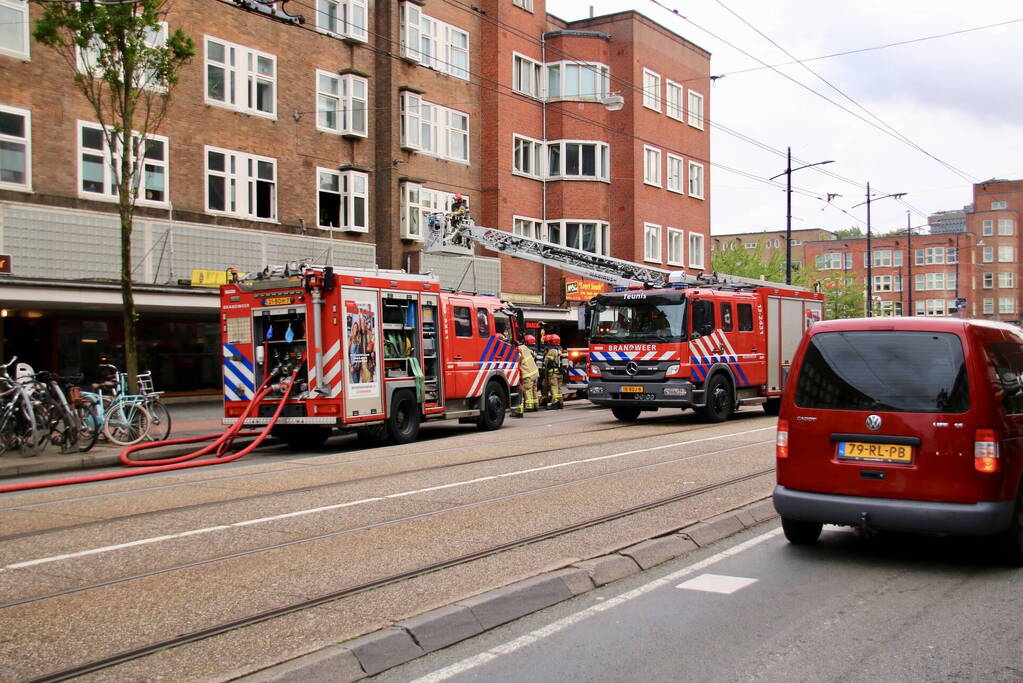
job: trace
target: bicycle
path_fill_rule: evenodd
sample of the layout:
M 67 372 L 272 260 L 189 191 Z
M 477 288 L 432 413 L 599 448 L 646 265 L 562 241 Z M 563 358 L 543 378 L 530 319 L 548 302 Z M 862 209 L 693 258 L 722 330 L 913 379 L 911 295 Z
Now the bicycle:
M 37 425 L 33 398 L 27 384 L 16 380 L 9 375 L 9 367 L 16 362 L 17 357 L 13 357 L 7 364 L 0 365 L 0 399 L 4 400 L 0 412 L 0 455 L 9 450 L 18 450 L 23 457 L 38 455 L 44 445 L 43 436 Z
M 151 421 L 150 430 L 146 438 L 152 441 L 162 441 L 168 439 L 171 429 L 171 417 L 168 409 L 161 399 L 163 392 L 154 391 L 154 386 L 152 378 L 152 371 L 137 374 L 139 392 L 145 399 L 144 406 L 150 415 Z
M 82 377 L 62 377 L 46 370 L 35 373 L 35 378 L 43 388 L 41 392 L 49 415 L 49 440 L 60 448 L 62 453 L 79 452 L 87 452 L 92 448 L 98 437 L 99 431 L 89 418 L 88 410 L 82 410 L 81 390 L 73 384 L 81 381 Z M 69 385 L 67 393 L 63 389 L 62 384 Z
M 88 414 L 88 420 L 112 443 L 123 446 L 132 445 L 147 437 L 152 421 L 149 411 L 145 406 L 146 398 L 143 394 L 126 394 L 126 375 L 115 370 L 115 380 L 101 383 L 97 387 L 98 392 L 81 391 L 82 403 Z M 103 388 L 113 388 L 113 393 L 109 396 L 101 392 Z

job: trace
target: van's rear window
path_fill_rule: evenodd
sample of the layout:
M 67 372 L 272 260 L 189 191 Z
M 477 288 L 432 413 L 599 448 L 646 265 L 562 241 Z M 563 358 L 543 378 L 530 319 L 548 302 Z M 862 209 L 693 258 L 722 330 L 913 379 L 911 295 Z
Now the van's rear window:
M 963 350 L 960 339 L 954 334 L 898 331 L 821 332 L 812 338 L 798 373 L 796 404 L 804 408 L 909 412 L 966 412 L 969 407 L 969 394 Z

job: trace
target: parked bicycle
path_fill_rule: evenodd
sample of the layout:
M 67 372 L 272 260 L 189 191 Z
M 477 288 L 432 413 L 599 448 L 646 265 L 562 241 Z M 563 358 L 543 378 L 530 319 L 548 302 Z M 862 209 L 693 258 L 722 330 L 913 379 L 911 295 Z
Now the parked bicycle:
M 131 445 L 145 439 L 154 441 L 167 439 L 171 428 L 171 417 L 168 409 L 161 399 L 162 393 L 154 390 L 151 372 L 138 374 L 139 394 L 127 394 L 127 375 L 111 365 L 102 365 L 100 369 L 106 379 L 95 386 L 96 392 L 81 391 L 81 400 L 89 415 L 88 420 L 112 443 L 119 445 Z
M 82 409 L 79 388 L 72 385 L 81 381 L 82 377 L 62 377 L 47 370 L 34 373 L 37 389 L 35 393 L 38 398 L 41 408 L 39 412 L 42 418 L 37 421 L 48 427 L 46 437 L 52 444 L 57 446 L 62 453 L 85 452 L 92 448 L 98 438 L 98 431 L 92 421 L 88 419 L 88 412 Z M 68 392 L 64 392 L 64 386 L 68 386 Z
M 14 356 L 9 362 L 0 366 L 0 400 L 3 404 L 0 408 L 0 454 L 16 449 L 22 456 L 33 456 L 39 453 L 45 445 L 44 432 L 39 426 L 36 420 L 36 412 L 30 385 L 16 380 L 10 376 L 9 370 L 18 358 Z

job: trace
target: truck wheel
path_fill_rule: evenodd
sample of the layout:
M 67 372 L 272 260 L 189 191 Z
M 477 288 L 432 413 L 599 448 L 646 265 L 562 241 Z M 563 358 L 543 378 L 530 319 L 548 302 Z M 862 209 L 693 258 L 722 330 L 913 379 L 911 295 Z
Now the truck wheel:
M 775 416 L 779 415 L 781 404 L 781 398 L 769 398 L 762 404 L 764 412 L 768 415 Z
M 418 435 L 420 424 L 420 414 L 419 407 L 412 393 L 407 391 L 399 391 L 392 396 L 391 409 L 387 421 L 387 430 L 394 443 L 403 444 L 414 441 Z
M 1010 566 L 1016 567 L 1023 566 L 1023 487 L 1021 487 L 1015 506 L 1009 528 L 994 538 L 997 552 L 1000 560 Z
M 734 400 L 730 384 L 723 374 L 720 373 L 712 376 L 705 386 L 706 405 L 700 411 L 702 419 L 707 422 L 715 423 L 727 420 L 733 412 Z
M 502 387 L 496 382 L 488 382 L 481 399 L 481 411 L 477 421 L 478 428 L 483 431 L 490 431 L 498 429 L 502 426 L 505 419 L 508 404 L 508 400 Z
M 332 432 L 332 427 L 298 426 L 288 425 L 281 428 L 278 434 L 281 439 L 285 441 L 290 449 L 299 451 L 316 449 L 322 446 Z
M 796 545 L 811 545 L 817 542 L 822 530 L 822 524 L 787 518 L 783 517 L 781 520 L 784 534 L 789 542 Z
M 637 420 L 641 412 L 639 408 L 629 407 L 616 407 L 611 409 L 612 413 L 616 419 L 627 422 L 631 422 Z

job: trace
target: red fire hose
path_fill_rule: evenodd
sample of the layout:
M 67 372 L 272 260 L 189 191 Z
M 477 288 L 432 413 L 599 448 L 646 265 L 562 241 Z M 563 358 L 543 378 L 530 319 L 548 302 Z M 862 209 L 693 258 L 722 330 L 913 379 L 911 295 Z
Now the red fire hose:
M 275 375 L 270 374 L 257 391 L 238 420 L 222 433 L 137 444 L 127 447 L 120 455 L 120 463 L 133 469 L 129 470 L 70 478 L 40 481 L 0 486 L 0 493 L 116 479 L 152 473 L 170 471 L 234 461 L 246 455 L 261 444 L 269 434 L 280 415 L 291 393 L 298 371 L 297 367 L 283 386 L 283 394 L 277 405 L 274 413 L 265 428 L 259 431 L 242 431 L 246 419 L 255 408 L 273 389 L 270 383 Z M 184 456 L 146 461 L 134 461 L 128 457 L 133 453 L 152 448 L 201 442 L 213 440 L 210 444 Z M 225 455 L 238 436 L 256 436 L 254 441 L 236 453 Z M 216 458 L 199 461 L 194 460 L 208 453 L 217 448 Z

